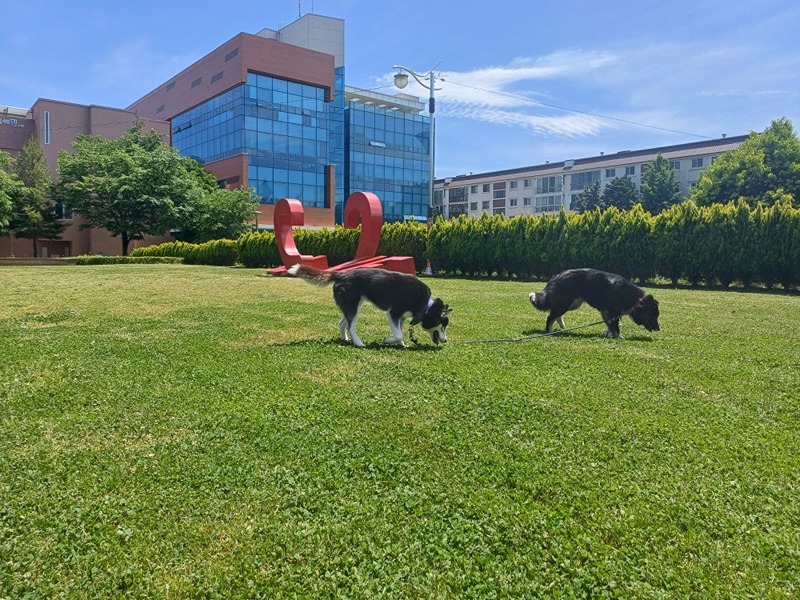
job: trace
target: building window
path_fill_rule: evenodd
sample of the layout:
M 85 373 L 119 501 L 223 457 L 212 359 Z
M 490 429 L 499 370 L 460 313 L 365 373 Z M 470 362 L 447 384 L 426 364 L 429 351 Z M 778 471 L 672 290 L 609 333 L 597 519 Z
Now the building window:
M 504 215 L 505 213 L 505 208 L 500 208 L 498 209 L 494 209 L 493 212 L 494 215 Z
M 649 164 L 642 164 L 640 167 L 640 172 L 643 176 L 646 173 L 649 167 Z
M 198 86 L 202 81 L 202 77 L 200 77 L 196 79 L 191 83 L 191 88 L 194 88 Z
M 170 92 L 175 87 L 175 83 L 174 81 L 167 84 L 166 89 L 167 92 Z
M 631 176 L 635 175 L 635 166 L 628 166 L 626 167 L 625 168 L 625 175 L 627 176 Z
M 562 189 L 562 182 L 563 180 L 561 176 L 551 176 L 547 177 L 541 177 L 536 179 L 536 194 L 560 192 Z
M 477 211 L 478 202 L 471 202 L 470 205 L 470 211 Z
M 511 198 L 510 200 L 509 198 L 510 206 L 513 207 L 517 207 L 518 203 L 518 199 L 516 198 Z
M 496 199 L 502 199 L 506 198 L 506 191 L 504 190 L 493 191 L 493 198 Z
M 220 80 L 223 76 L 223 72 L 222 71 L 212 76 L 211 80 L 211 84 L 212 84 Z
M 232 59 L 239 55 L 239 48 L 237 48 L 227 53 L 225 57 L 225 62 L 227 62 Z
M 467 197 L 467 187 L 465 186 L 463 187 L 451 188 L 448 193 L 448 197 L 450 202 L 462 202 L 466 201 Z
M 482 209 L 487 210 L 488 210 L 490 206 L 490 202 L 488 201 L 483 201 L 482 204 Z
M 562 196 L 560 194 L 556 195 L 549 195 L 538 197 L 536 199 L 535 212 L 552 212 L 560 209 Z
M 524 197 L 523 200 L 523 206 L 531 206 L 532 204 L 532 198 L 530 197 Z
M 703 157 L 699 157 L 701 158 L 693 158 L 691 164 L 693 169 L 694 168 L 702 168 L 704 165 L 704 161 Z
M 608 178 L 615 178 L 616 176 L 616 169 L 612 168 L 605 170 L 605 177 Z
M 573 191 L 582 190 L 589 186 L 595 182 L 600 180 L 600 170 L 589 171 L 571 174 L 571 190 Z
M 680 164 L 681 164 L 679 160 L 673 160 L 669 161 L 669 167 L 674 170 L 680 170 Z
M 50 144 L 50 112 L 45 110 L 44 115 L 44 144 Z
M 514 180 L 509 182 L 510 188 L 511 189 L 517 189 L 518 187 L 518 181 Z
M 529 188 L 532 187 L 532 183 L 531 179 L 524 179 L 523 184 L 525 188 Z
M 60 202 L 54 204 L 54 211 L 57 218 L 64 220 L 73 220 L 73 212 L 72 208 L 67 206 Z
M 476 185 L 472 185 L 470 188 L 470 193 L 474 194 L 478 193 L 478 186 Z
M 482 189 L 483 193 L 487 193 L 491 191 L 490 188 L 490 184 L 483 184 Z
M 164 111 L 165 105 L 161 104 L 156 110 L 156 114 L 158 114 Z

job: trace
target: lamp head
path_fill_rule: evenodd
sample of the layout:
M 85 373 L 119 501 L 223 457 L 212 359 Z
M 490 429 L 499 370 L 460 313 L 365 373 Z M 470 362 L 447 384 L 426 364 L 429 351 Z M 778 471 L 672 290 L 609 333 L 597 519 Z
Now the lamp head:
M 408 80 L 409 78 L 407 74 L 399 72 L 394 75 L 394 83 L 396 87 L 400 89 L 404 89 L 408 84 Z

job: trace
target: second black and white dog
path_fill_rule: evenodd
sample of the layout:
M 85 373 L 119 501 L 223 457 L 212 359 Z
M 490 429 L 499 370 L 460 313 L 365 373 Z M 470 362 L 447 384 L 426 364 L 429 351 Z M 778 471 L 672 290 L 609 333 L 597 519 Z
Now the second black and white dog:
M 365 347 L 356 332 L 356 323 L 364 300 L 368 300 L 382 310 L 386 311 L 392 335 L 384 339 L 384 343 L 404 346 L 402 329 L 405 319 L 411 317 L 411 325 L 421 324 L 422 328 L 430 334 L 433 343 L 447 343 L 446 331 L 451 310 L 440 298 L 431 299 L 431 289 L 414 275 L 373 268 L 366 268 L 347 271 L 324 271 L 310 266 L 297 264 L 287 270 L 287 275 L 301 278 L 320 286 L 332 284 L 334 299 L 343 314 L 339 324 L 340 338 L 346 342 L 349 338 L 356 347 Z
M 620 275 L 589 268 L 568 270 L 556 275 L 549 280 L 542 292 L 531 292 L 528 299 L 537 310 L 550 311 L 546 323 L 546 333 L 552 332 L 553 324 L 557 321 L 561 329 L 565 328 L 562 316 L 568 311 L 577 309 L 585 302 L 599 311 L 607 327 L 605 337 L 620 338 L 619 320 L 622 316 L 629 315 L 635 323 L 643 326 L 649 331 L 659 331 L 659 302 L 653 297 Z

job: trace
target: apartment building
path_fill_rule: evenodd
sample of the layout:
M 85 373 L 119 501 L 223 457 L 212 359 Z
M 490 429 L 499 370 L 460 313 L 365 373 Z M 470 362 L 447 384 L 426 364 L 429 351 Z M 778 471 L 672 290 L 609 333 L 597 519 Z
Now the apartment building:
M 682 197 L 687 197 L 702 173 L 720 154 L 737 148 L 749 136 L 743 135 L 698 142 L 616 153 L 493 172 L 475 173 L 437 180 L 434 191 L 434 211 L 451 218 L 464 214 L 471 217 L 479 217 L 485 212 L 510 216 L 558 212 L 563 208 L 568 212 L 572 209 L 577 196 L 595 182 L 600 182 L 602 189 L 617 177 L 629 177 L 636 187 L 640 188 L 642 175 L 658 154 L 662 155 L 676 173 Z

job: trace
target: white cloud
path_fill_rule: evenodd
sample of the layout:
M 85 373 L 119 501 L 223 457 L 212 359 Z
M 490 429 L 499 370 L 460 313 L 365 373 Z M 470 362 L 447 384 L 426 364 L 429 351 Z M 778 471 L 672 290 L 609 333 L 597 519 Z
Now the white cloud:
M 537 81 L 582 78 L 589 72 L 607 68 L 617 60 L 614 54 L 607 52 L 583 52 L 574 50 L 558 52 L 541 57 L 517 57 L 505 66 L 492 66 L 465 72 L 435 71 L 437 78 L 437 114 L 491 123 L 524 128 L 541 135 L 558 135 L 570 137 L 593 135 L 611 124 L 596 116 L 576 113 L 553 115 L 554 110 L 536 99 L 542 95 L 534 89 Z M 411 78 L 404 92 L 424 98 L 429 95 L 429 91 Z M 390 86 L 394 73 L 383 76 L 379 81 L 380 86 Z

